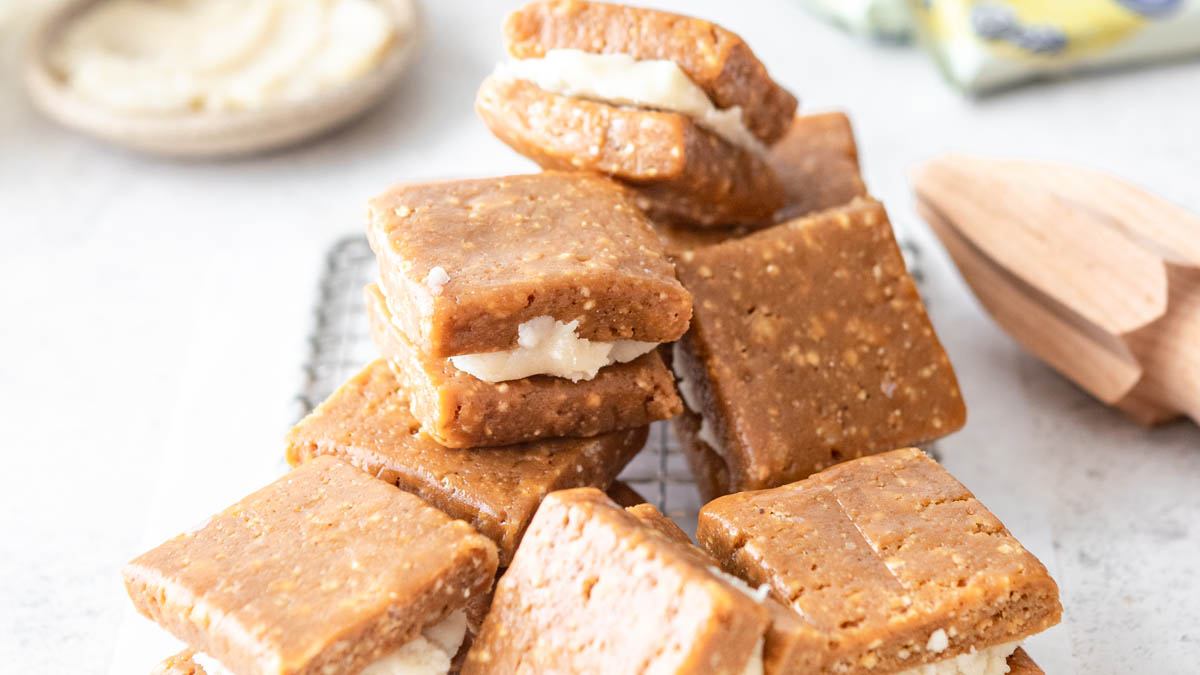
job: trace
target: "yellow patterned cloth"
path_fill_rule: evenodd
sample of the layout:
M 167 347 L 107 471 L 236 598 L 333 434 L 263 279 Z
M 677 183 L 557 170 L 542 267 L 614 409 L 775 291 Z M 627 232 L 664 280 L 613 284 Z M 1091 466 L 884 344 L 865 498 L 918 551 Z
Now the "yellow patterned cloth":
M 1004 87 L 1032 79 L 1085 70 L 1200 54 L 1200 0 L 804 0 L 816 10 L 855 30 L 888 35 L 914 31 L 939 63 L 951 81 L 969 91 L 977 92 Z

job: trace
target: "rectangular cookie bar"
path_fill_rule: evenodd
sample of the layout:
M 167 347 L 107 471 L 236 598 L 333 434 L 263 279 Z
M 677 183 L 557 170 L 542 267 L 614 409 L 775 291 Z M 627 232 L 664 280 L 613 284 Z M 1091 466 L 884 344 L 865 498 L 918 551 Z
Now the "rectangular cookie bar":
M 500 566 L 506 566 L 541 499 L 552 490 L 586 486 L 606 488 L 644 445 L 648 434 L 646 427 L 617 431 L 587 439 L 551 439 L 497 448 L 459 449 L 444 447 L 425 434 L 410 411 L 409 395 L 385 360 L 377 360 L 353 376 L 287 434 L 287 459 L 294 466 L 324 455 L 336 456 L 385 481 L 416 494 L 452 516 L 467 521 L 500 547 Z
M 785 199 L 784 189 L 764 154 L 736 146 L 696 124 L 692 119 L 679 113 L 614 106 L 606 103 L 549 92 L 525 80 L 500 74 L 487 77 L 477 93 L 475 110 L 495 136 L 546 170 L 590 171 L 609 175 L 629 185 L 635 193 L 638 207 L 656 220 L 684 227 L 707 227 L 734 223 L 756 228 L 766 224 Z
M 767 585 L 773 598 L 794 609 L 803 622 L 803 631 L 819 660 L 807 664 L 805 672 L 836 673 L 921 673 L 919 666 L 953 660 L 961 668 L 936 672 L 1003 672 L 983 669 L 987 663 L 1004 664 L 1021 640 L 1058 623 L 1062 615 L 1057 586 L 1046 570 L 965 487 L 920 450 L 909 448 L 843 463 L 799 482 L 773 489 L 727 495 L 708 504 L 700 511 L 698 539 L 726 571 L 753 585 Z
M 809 672 L 806 668 L 816 663 L 814 652 L 815 646 L 800 619 L 794 612 L 773 599 L 763 597 L 763 603 L 768 611 L 770 622 L 763 638 L 762 671 L 765 675 L 799 674 Z M 643 524 L 670 539 L 702 552 L 681 528 L 651 504 L 643 503 L 626 507 L 626 511 L 638 518 Z M 734 576 L 731 581 L 740 586 L 745 583 Z M 715 564 L 715 560 L 707 559 L 711 564 Z
M 656 350 L 630 361 L 601 368 L 593 379 L 575 382 L 559 377 L 537 375 L 497 383 L 487 382 L 457 369 L 450 359 L 431 357 L 415 348 L 393 321 L 387 303 L 376 285 L 371 284 L 364 291 L 373 340 L 404 382 L 413 412 L 423 431 L 444 446 L 458 448 L 496 446 L 543 438 L 588 437 L 611 431 L 642 426 L 677 415 L 683 408 L 675 391 L 674 379 Z
M 767 70 L 738 36 L 705 20 L 650 9 L 576 0 L 528 3 L 511 14 L 505 26 L 506 44 L 514 60 L 501 66 L 480 86 L 475 110 L 497 137 L 548 169 L 593 171 L 608 174 L 635 187 L 640 207 L 656 219 L 694 226 L 765 224 L 783 202 L 784 190 L 766 159 L 768 147 L 785 133 L 796 108 L 796 99 L 769 77 Z
M 626 190 L 612 181 L 599 176 L 547 172 L 533 175 L 397 186 L 371 201 L 368 235 L 379 262 L 381 285 L 397 324 L 422 353 L 438 358 L 517 349 L 522 324 L 545 316 L 562 323 L 576 322 L 575 335 L 585 341 L 662 343 L 676 339 L 686 330 L 691 314 L 690 296 L 679 284 L 646 217 L 636 207 Z
M 380 660 L 400 661 L 419 657 L 442 663 L 447 670 L 462 638 L 463 609 L 470 597 L 488 592 L 497 568 L 496 546 L 465 523 L 453 519 L 419 499 L 328 456 L 297 469 L 212 517 L 200 528 L 174 538 L 130 562 L 123 571 L 126 588 L 138 611 L 233 672 L 352 674 Z M 444 629 L 443 633 L 459 633 L 453 645 L 435 644 L 422 634 Z
M 667 59 L 672 61 L 722 109 L 740 107 L 748 129 L 763 142 L 771 143 L 783 136 L 797 107 L 796 99 L 771 79 L 763 65 L 739 36 L 711 22 L 658 10 L 579 0 L 545 0 L 527 3 L 509 15 L 504 26 L 505 43 L 510 54 L 519 59 L 542 58 L 553 49 L 576 49 L 601 54 L 626 54 L 638 60 Z
M 727 479 L 699 479 L 700 486 L 724 483 L 724 492 L 766 488 L 797 480 L 840 461 L 936 439 L 963 426 L 966 412 L 950 361 L 937 338 L 899 250 L 882 204 L 871 200 L 857 200 L 848 205 L 684 255 L 676 262 L 679 277 L 694 296 L 694 313 L 691 331 L 674 346 L 671 359 L 686 409 L 699 417 L 675 425 L 694 469 L 719 465 L 705 450 L 721 458 Z
M 466 659 L 462 673 L 567 672 L 654 672 L 736 674 L 746 673 L 748 664 L 761 657 L 761 645 L 769 620 L 763 604 L 726 579 L 699 550 L 647 525 L 593 488 L 552 492 L 542 503 L 510 567 L 497 584 L 492 607 Z
M 776 223 L 846 204 L 857 197 L 867 197 L 867 191 L 860 172 L 856 142 L 850 122 L 844 113 L 830 112 L 796 117 L 787 133 L 769 151 L 767 158 L 786 192 L 785 204 L 771 216 Z M 748 235 L 757 229 L 744 226 L 696 228 L 655 221 L 654 225 L 669 256 L 677 257 L 687 251 Z
M 465 610 L 467 621 L 467 632 L 461 649 L 455 660 L 455 668 L 460 668 L 470 647 L 480 630 L 483 621 L 489 611 L 493 598 L 493 592 L 471 597 Z M 638 510 L 648 508 L 658 515 L 657 509 L 647 503 L 643 497 L 627 484 L 619 480 L 613 481 L 606 491 L 606 495 L 615 502 L 626 507 L 635 506 L 639 509 L 626 509 L 633 513 L 637 510 L 641 515 L 646 513 Z M 659 513 L 659 518 L 663 519 L 681 535 L 686 542 L 691 543 L 686 534 Z
M 786 204 L 774 216 L 775 222 L 781 222 L 845 204 L 858 197 L 867 197 L 867 190 L 861 175 L 856 141 L 849 118 L 842 112 L 828 112 L 797 117 L 784 137 L 771 148 L 768 160 L 786 189 Z

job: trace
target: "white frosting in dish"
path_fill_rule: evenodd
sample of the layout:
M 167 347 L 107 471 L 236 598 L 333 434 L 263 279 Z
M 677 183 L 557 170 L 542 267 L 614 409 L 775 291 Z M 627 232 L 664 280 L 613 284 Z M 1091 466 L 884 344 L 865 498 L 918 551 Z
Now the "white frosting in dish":
M 452 658 L 458 651 L 466 635 L 467 621 L 465 613 L 457 609 L 437 624 L 423 628 L 421 635 L 372 663 L 362 671 L 362 675 L 445 675 L 450 671 Z M 210 656 L 198 652 L 192 656 L 193 662 L 203 667 L 208 675 L 234 675 Z
M 177 113 L 257 109 L 278 102 L 302 99 L 364 76 L 379 63 L 399 32 L 391 16 L 375 0 L 104 0 L 70 23 L 52 49 L 51 63 L 68 85 L 82 96 L 110 108 L 131 113 Z
M 593 379 L 600 369 L 608 365 L 631 361 L 655 348 L 658 343 L 627 340 L 608 342 L 596 342 L 577 337 L 578 320 L 563 323 L 549 316 L 540 316 L 520 324 L 518 328 L 518 347 L 512 350 L 454 356 L 449 358 L 455 368 L 487 382 L 499 382 L 537 375 L 551 375 L 576 381 Z
M 915 667 L 901 672 L 897 675 L 1004 675 L 1010 671 L 1006 661 L 1020 645 L 1020 641 L 1011 643 L 997 645 L 977 651 L 973 649 L 966 653 L 940 661 Z M 939 652 L 945 650 L 945 646 L 940 650 L 930 650 Z M 934 642 L 932 635 L 930 642 Z
M 699 125 L 735 145 L 759 154 L 765 153 L 765 147 L 745 126 L 740 106 L 718 109 L 701 88 L 692 81 L 673 60 L 637 60 L 626 54 L 595 54 L 573 49 L 551 49 L 542 58 L 517 60 L 502 64 L 497 69 L 498 76 L 531 82 L 543 90 L 560 95 L 591 99 L 608 103 L 663 110 L 687 115 Z

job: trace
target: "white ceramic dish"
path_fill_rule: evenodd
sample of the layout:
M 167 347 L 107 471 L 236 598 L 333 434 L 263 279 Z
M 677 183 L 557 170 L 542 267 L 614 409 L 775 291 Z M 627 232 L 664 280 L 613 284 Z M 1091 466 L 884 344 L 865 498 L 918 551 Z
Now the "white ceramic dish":
M 423 32 L 416 0 L 376 0 L 393 18 L 398 32 L 396 41 L 375 70 L 354 81 L 303 100 L 277 104 L 260 110 L 169 114 L 134 114 L 113 110 L 80 97 L 67 86 L 50 65 L 49 54 L 63 28 L 93 5 L 106 0 L 72 0 L 45 18 L 32 35 L 24 66 L 24 80 L 32 101 L 46 115 L 69 128 L 123 147 L 164 156 L 201 158 L 244 155 L 292 145 L 346 123 L 379 102 L 407 71 L 422 40 Z

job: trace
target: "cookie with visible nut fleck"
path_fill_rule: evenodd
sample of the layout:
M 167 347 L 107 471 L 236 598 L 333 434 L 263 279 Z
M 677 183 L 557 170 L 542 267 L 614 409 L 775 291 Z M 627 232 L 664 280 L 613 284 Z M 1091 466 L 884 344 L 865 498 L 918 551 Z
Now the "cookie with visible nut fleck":
M 531 83 L 494 75 L 485 80 L 476 96 L 476 110 L 490 130 L 509 146 L 538 163 L 543 169 L 592 171 L 607 174 L 629 185 L 635 192 L 637 205 L 655 220 L 687 227 L 739 224 L 758 227 L 769 224 L 772 214 L 785 203 L 785 189 L 763 155 L 734 145 L 695 124 L 689 117 L 677 113 L 617 107 L 601 102 L 574 98 L 541 90 Z
M 786 134 L 771 147 L 767 158 L 786 192 L 785 204 L 771 215 L 776 223 L 846 204 L 856 198 L 868 196 L 860 171 L 856 142 L 850 121 L 844 113 L 830 112 L 796 117 Z M 662 239 L 668 255 L 676 257 L 687 251 L 717 244 L 753 233 L 759 228 L 736 226 L 698 228 L 656 221 L 654 227 Z
M 694 315 L 690 332 L 674 346 L 672 364 L 686 408 L 697 416 L 680 418 L 676 429 L 709 498 L 716 492 L 766 488 L 794 481 L 841 461 L 940 438 L 964 425 L 965 409 L 952 366 L 935 333 L 898 248 L 883 206 L 872 200 L 859 201 L 681 256 L 676 263 L 680 279 L 693 295 Z
M 767 585 L 773 598 L 796 611 L 803 622 L 795 628 L 810 648 L 795 653 L 805 663 L 800 672 L 839 673 L 923 673 L 918 667 L 954 659 L 972 661 L 977 668 L 960 672 L 1002 672 L 1006 658 L 1016 672 L 1040 672 L 1024 652 L 1014 651 L 1018 642 L 1060 622 L 1062 610 L 1056 585 L 1045 569 L 966 488 L 920 450 L 908 448 L 840 464 L 802 481 L 774 489 L 738 493 L 715 500 L 701 509 L 697 536 L 702 546 L 720 562 L 721 568 L 753 585 Z
M 304 465 L 210 518 L 202 527 L 172 539 L 133 560 L 122 570 L 127 590 L 137 610 L 232 672 L 349 675 L 381 660 L 423 659 L 449 668 L 466 628 L 464 609 L 471 597 L 490 590 L 497 567 L 496 545 L 461 521 L 455 520 L 421 500 L 332 457 L 322 457 Z M 199 672 L 190 652 L 162 663 L 163 673 Z
M 565 324 L 575 320 L 577 337 L 594 342 L 634 341 L 656 343 L 673 341 L 685 332 L 691 313 L 690 297 L 677 280 L 656 234 L 625 188 L 602 176 L 555 172 L 537 174 L 396 186 L 370 202 L 369 240 L 379 262 L 381 286 L 396 324 L 425 355 L 442 358 L 518 348 L 521 325 L 544 316 Z
M 294 466 L 328 455 L 344 460 L 383 480 L 415 494 L 454 517 L 468 522 L 499 546 L 500 566 L 507 565 L 542 498 L 553 490 L 586 486 L 606 488 L 644 445 L 648 434 L 646 426 L 611 432 L 588 438 L 554 438 L 500 447 L 459 449 L 442 446 L 426 435 L 410 411 L 410 395 L 389 364 L 383 359 L 374 361 L 349 380 L 291 430 L 287 438 L 287 460 Z
M 464 663 L 463 674 L 547 672 L 610 673 L 658 672 L 742 675 L 751 661 L 761 657 L 761 645 L 770 620 L 764 605 L 716 570 L 708 557 L 674 533 L 658 528 L 612 502 L 597 490 L 583 488 L 552 493 L 542 503 L 512 563 L 497 584 L 492 607 Z
M 767 160 L 768 148 L 787 132 L 796 108 L 796 99 L 774 81 L 740 37 L 707 21 L 655 10 L 579 0 L 533 1 L 510 14 L 505 26 L 506 46 L 515 60 L 501 66 L 483 84 L 477 96 L 476 110 L 495 135 L 545 168 L 604 172 L 635 187 L 639 205 L 657 220 L 689 226 L 764 225 L 784 201 L 784 189 Z
M 765 144 L 775 142 L 787 132 L 797 105 L 796 98 L 772 80 L 763 65 L 739 36 L 711 22 L 654 9 L 580 0 L 544 0 L 528 3 L 510 14 L 503 27 L 508 52 L 518 59 L 540 58 L 553 49 L 577 49 L 600 54 L 627 54 L 638 60 L 667 59 L 675 63 L 721 110 L 739 106 L 748 129 Z
M 601 368 L 593 379 L 576 382 L 547 375 L 537 375 L 496 383 L 483 381 L 457 369 L 451 360 L 431 357 L 416 349 L 394 322 L 383 295 L 374 283 L 365 289 L 367 312 L 374 341 L 403 382 L 410 398 L 412 413 L 425 433 L 444 446 L 456 448 L 491 447 L 536 440 L 563 437 L 582 438 L 619 430 L 641 427 L 678 414 L 682 407 L 675 390 L 673 377 L 655 350 L 630 361 Z

